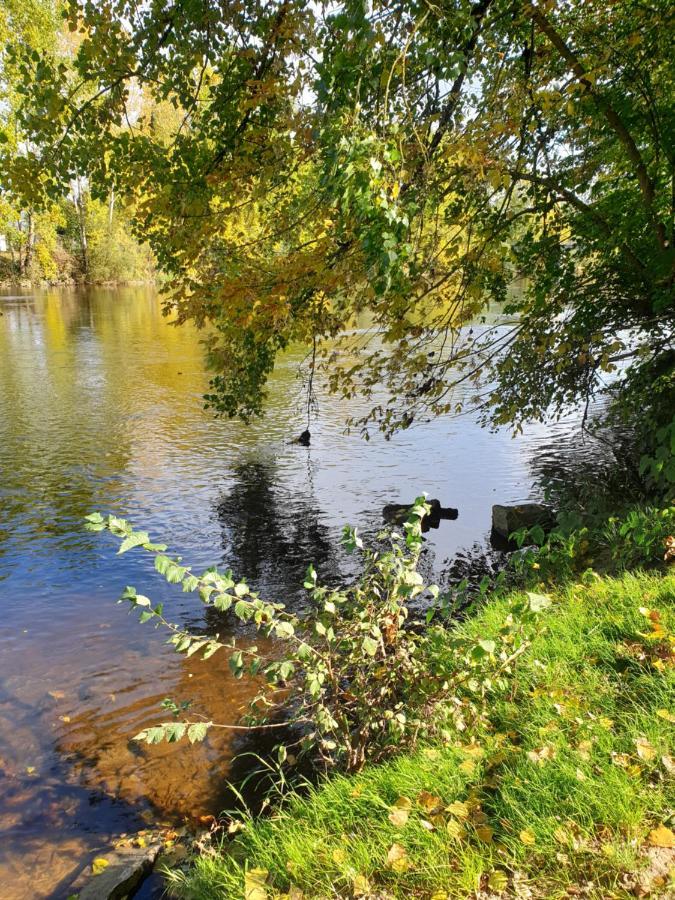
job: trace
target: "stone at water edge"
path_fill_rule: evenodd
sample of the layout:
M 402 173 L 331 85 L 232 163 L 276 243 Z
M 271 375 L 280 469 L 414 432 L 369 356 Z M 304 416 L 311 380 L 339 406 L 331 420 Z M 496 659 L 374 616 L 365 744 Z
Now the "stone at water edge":
M 147 847 L 119 849 L 105 854 L 108 865 L 100 874 L 90 876 L 79 891 L 74 890 L 79 900 L 121 900 L 132 895 L 151 872 L 160 850 L 161 844 L 154 844 Z
M 516 505 L 492 505 L 492 529 L 498 535 L 508 541 L 510 535 L 522 528 L 531 528 L 539 525 L 545 530 L 550 530 L 555 523 L 555 518 L 552 510 L 543 504 L 530 502 Z

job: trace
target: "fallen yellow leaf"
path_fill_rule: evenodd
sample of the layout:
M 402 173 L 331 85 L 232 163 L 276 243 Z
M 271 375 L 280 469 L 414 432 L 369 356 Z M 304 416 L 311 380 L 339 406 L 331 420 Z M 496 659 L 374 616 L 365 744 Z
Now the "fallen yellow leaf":
M 657 847 L 667 848 L 671 849 L 675 847 L 675 835 L 672 830 L 663 825 L 659 825 L 656 829 L 650 831 L 648 839 L 651 845 Z
M 652 760 L 656 756 L 656 751 L 647 739 L 643 737 L 636 739 L 637 754 L 640 758 L 646 761 Z
M 446 808 L 447 812 L 455 816 L 459 819 L 467 818 L 469 814 L 469 809 L 467 805 L 460 801 L 456 801 Z
M 491 843 L 493 839 L 494 831 L 489 825 L 481 825 L 476 828 L 476 834 L 480 840 L 487 843 Z
M 109 862 L 106 858 L 98 857 L 93 860 L 92 865 L 92 874 L 95 876 L 99 875 L 109 866 Z
M 399 844 L 393 843 L 387 854 L 387 863 L 390 868 L 397 872 L 404 872 L 409 868 L 409 864 L 407 857 L 406 849 Z
M 354 896 L 363 896 L 369 894 L 371 890 L 369 881 L 364 875 L 356 875 L 353 881 L 353 892 Z
M 488 880 L 488 886 L 491 890 L 499 892 L 505 890 L 508 884 L 508 878 L 505 872 L 501 870 L 494 870 L 491 874 Z
M 399 828 L 403 827 L 408 821 L 409 817 L 409 813 L 407 809 L 395 807 L 394 806 L 388 816 L 389 821 L 396 827 Z
M 462 824 L 456 820 L 450 818 L 446 825 L 446 829 L 450 837 L 460 840 L 466 837 L 466 831 Z
M 519 834 L 520 840 L 525 844 L 529 846 L 533 846 L 536 842 L 536 837 L 533 832 L 529 829 L 522 829 Z
M 672 723 L 675 723 L 675 714 L 672 713 L 665 709 L 661 709 L 657 711 L 656 715 L 665 720 Z

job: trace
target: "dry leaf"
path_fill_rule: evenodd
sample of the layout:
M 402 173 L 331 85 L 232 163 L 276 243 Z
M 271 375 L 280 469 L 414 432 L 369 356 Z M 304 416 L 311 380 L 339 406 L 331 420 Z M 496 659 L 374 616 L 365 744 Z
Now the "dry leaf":
M 456 820 L 450 818 L 446 825 L 446 829 L 450 837 L 459 840 L 466 838 L 466 831 L 462 824 Z
M 442 805 L 442 801 L 440 797 L 436 796 L 425 790 L 422 790 L 417 796 L 416 800 L 421 808 L 428 812 L 439 809 Z
M 652 846 L 671 849 L 675 847 L 675 835 L 672 830 L 663 825 L 659 825 L 656 829 L 650 831 L 648 838 L 649 842 Z
M 459 819 L 464 819 L 468 817 L 469 813 L 469 809 L 467 805 L 460 801 L 455 801 L 450 806 L 446 807 L 446 811 Z
M 671 723 L 675 723 L 675 714 L 672 713 L 665 709 L 661 709 L 657 711 L 656 715 L 665 720 Z
M 656 756 L 656 751 L 647 739 L 643 737 L 636 739 L 637 754 L 640 758 L 646 761 L 652 760 Z
M 335 863 L 340 864 L 344 863 L 346 860 L 346 852 L 342 849 L 338 848 L 332 851 L 332 858 Z
M 520 840 L 525 844 L 529 846 L 533 846 L 536 842 L 536 837 L 534 833 L 529 829 L 522 829 L 519 834 Z
M 393 843 L 387 854 L 387 864 L 394 872 L 405 872 L 410 866 L 407 856 L 406 849 L 399 844 Z
M 669 754 L 665 754 L 661 756 L 661 761 L 665 769 L 671 774 L 675 771 L 675 760 Z
M 459 764 L 458 769 L 464 774 L 469 776 L 473 774 L 475 770 L 475 764 L 473 760 L 468 759 Z
M 508 884 L 508 878 L 505 872 L 501 870 L 494 870 L 491 874 L 488 880 L 488 886 L 491 890 L 499 892 L 505 890 Z
M 369 894 L 371 890 L 370 884 L 367 878 L 362 875 L 356 875 L 353 881 L 353 893 L 355 897 L 363 896 Z
M 395 827 L 400 828 L 404 826 L 408 822 L 409 814 L 408 810 L 404 808 L 394 807 L 388 815 L 389 820 Z
M 493 839 L 494 831 L 489 825 L 482 824 L 476 828 L 476 834 L 480 840 L 487 843 L 491 843 Z

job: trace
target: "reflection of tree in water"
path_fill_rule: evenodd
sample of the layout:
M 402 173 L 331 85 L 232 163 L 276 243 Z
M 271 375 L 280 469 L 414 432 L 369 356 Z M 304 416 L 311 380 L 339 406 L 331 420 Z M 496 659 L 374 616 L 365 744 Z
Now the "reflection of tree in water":
M 273 466 L 257 460 L 243 463 L 234 471 L 234 487 L 217 503 L 217 514 L 221 524 L 224 553 L 223 564 L 231 568 L 239 576 L 245 578 L 268 599 L 290 604 L 304 596 L 303 583 L 305 570 L 310 562 L 318 568 L 322 581 L 334 584 L 340 573 L 338 554 L 339 535 L 323 524 L 309 483 L 305 492 L 284 488 L 277 480 Z
M 589 498 L 595 505 L 600 500 L 614 501 L 617 497 L 627 500 L 639 494 L 639 480 L 632 468 L 632 455 L 630 443 L 630 435 L 617 428 L 592 428 L 597 437 L 576 427 L 562 434 L 552 435 L 550 441 L 538 443 L 536 452 L 531 454 L 529 464 L 533 479 L 534 493 L 548 501 L 555 510 L 569 503 L 584 505 Z

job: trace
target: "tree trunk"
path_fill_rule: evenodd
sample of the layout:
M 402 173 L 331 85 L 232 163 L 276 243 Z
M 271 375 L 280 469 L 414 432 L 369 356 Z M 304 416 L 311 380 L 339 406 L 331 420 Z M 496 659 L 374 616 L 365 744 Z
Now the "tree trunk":
M 88 248 L 85 215 L 85 207 L 81 183 L 78 175 L 76 182 L 77 186 L 76 193 L 76 205 L 78 216 L 78 226 L 82 258 L 82 268 L 85 278 L 88 278 L 89 270 Z

